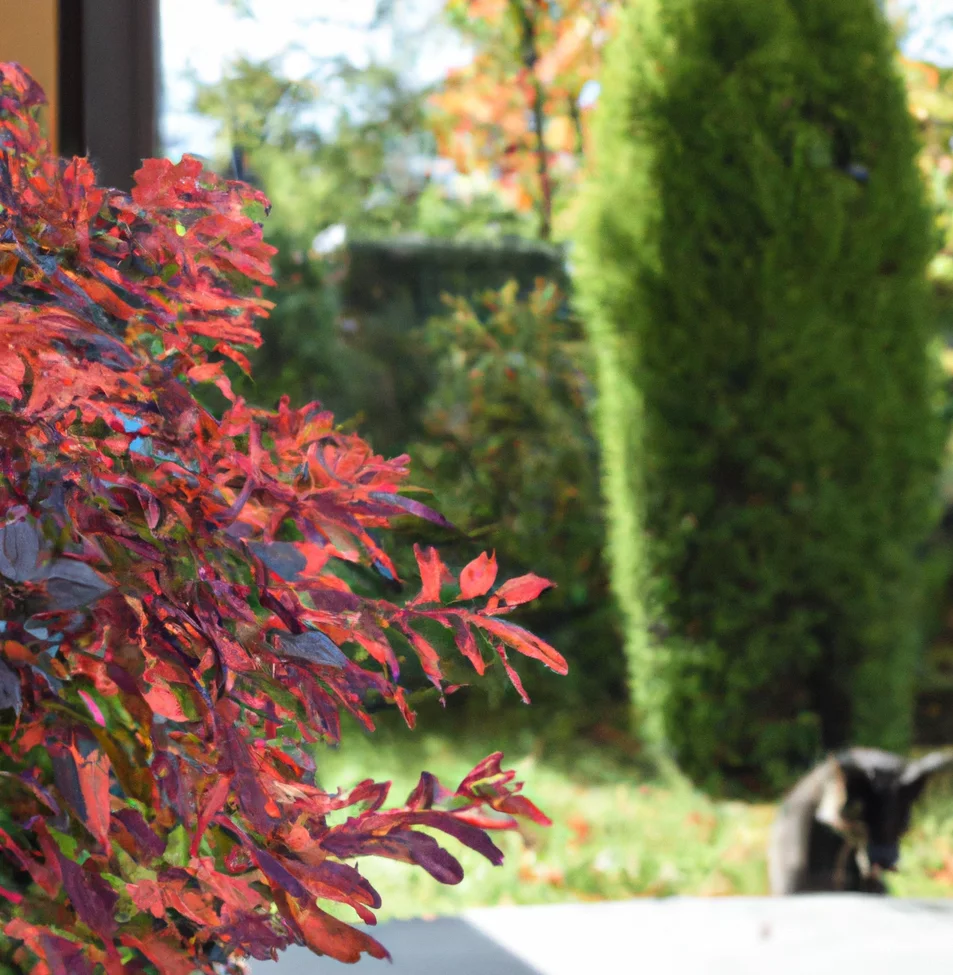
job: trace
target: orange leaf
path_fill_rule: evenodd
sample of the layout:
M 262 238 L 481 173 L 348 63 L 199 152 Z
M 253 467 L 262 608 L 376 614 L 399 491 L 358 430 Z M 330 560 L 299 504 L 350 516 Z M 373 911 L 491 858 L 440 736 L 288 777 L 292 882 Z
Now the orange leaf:
M 9 640 L 4 642 L 3 647 L 3 655 L 8 660 L 21 663 L 36 664 L 36 657 L 31 651 L 22 644 L 16 641 Z
M 489 591 L 495 580 L 498 568 L 494 554 L 488 557 L 485 552 L 465 566 L 460 575 L 461 598 L 472 599 L 483 595 Z
M 74 744 L 70 748 L 77 769 L 80 786 L 87 812 L 87 826 L 92 834 L 104 848 L 109 849 L 110 809 L 109 797 L 110 779 L 110 764 L 106 755 L 95 749 L 85 759 Z

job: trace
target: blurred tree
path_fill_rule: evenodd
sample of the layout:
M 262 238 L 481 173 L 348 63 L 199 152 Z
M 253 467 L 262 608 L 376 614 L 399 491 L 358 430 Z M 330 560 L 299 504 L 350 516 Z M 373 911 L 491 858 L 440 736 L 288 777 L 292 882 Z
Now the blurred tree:
M 295 81 L 282 75 L 280 57 L 254 63 L 242 57 L 233 62 L 220 82 L 197 86 L 196 111 L 220 122 L 220 168 L 239 147 L 273 202 L 273 233 L 285 233 L 306 246 L 320 229 L 342 223 L 351 232 L 375 234 L 401 232 L 415 225 L 416 203 L 427 182 L 428 147 L 423 115 L 425 94 L 407 87 L 394 67 L 372 63 L 359 69 L 343 58 L 316 63 L 310 78 Z M 319 96 L 333 91 L 336 110 L 323 109 Z
M 345 226 L 348 238 L 390 236 L 414 231 L 441 235 L 496 236 L 527 231 L 526 221 L 501 198 L 493 185 L 459 186 L 452 168 L 438 158 L 436 138 L 429 128 L 428 100 L 435 88 L 415 71 L 414 52 L 424 53 L 431 29 L 388 0 L 380 0 L 364 25 L 343 16 L 327 18 L 311 15 L 310 19 L 347 27 L 364 36 L 369 52 L 366 60 L 355 57 L 312 58 L 309 72 L 304 78 L 289 78 L 284 71 L 286 55 L 307 53 L 291 43 L 284 54 L 257 62 L 241 57 L 232 61 L 219 81 L 209 84 L 196 80 L 195 111 L 220 123 L 217 166 L 227 168 L 237 148 L 274 203 L 269 232 L 286 235 L 305 248 L 316 234 L 331 226 Z M 389 32 L 393 53 L 382 59 L 369 42 L 383 31 Z M 253 17 L 252 6 L 241 2 L 239 11 Z
M 588 106 L 583 92 L 595 79 L 618 0 L 447 0 L 446 11 L 449 20 L 471 43 L 476 53 L 470 65 L 452 72 L 432 101 L 439 111 L 435 124 L 441 153 L 453 159 L 460 172 L 489 172 L 519 209 L 536 213 L 538 235 L 549 240 L 561 191 L 575 185 L 586 146 Z
M 953 333 L 953 148 L 953 70 L 901 57 L 900 62 L 907 88 L 910 109 L 919 128 L 922 142 L 920 164 L 927 181 L 934 213 L 938 246 L 928 271 L 937 298 L 942 329 L 949 334 Z
M 934 330 L 923 277 L 934 244 L 917 160 L 917 141 L 895 62 L 892 36 L 873 0 L 641 0 L 627 8 L 605 72 L 596 125 L 594 178 L 587 192 L 577 280 L 597 357 L 614 584 L 627 618 L 630 674 L 641 732 L 660 751 L 669 747 L 696 781 L 760 789 L 779 787 L 826 749 L 849 741 L 900 749 L 909 744 L 924 581 L 917 548 L 928 534 L 942 438 L 927 349 Z M 649 634 L 655 621 L 668 628 L 664 644 Z

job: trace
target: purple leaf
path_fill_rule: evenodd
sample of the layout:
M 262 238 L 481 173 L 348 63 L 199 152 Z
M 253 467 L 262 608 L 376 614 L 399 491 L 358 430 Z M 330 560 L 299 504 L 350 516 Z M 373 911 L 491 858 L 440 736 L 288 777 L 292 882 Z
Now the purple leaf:
M 60 814 L 59 806 L 55 799 L 50 792 L 37 781 L 35 772 L 31 771 L 22 773 L 18 777 L 23 784 L 42 802 L 57 816 Z M 2 773 L 7 776 L 11 773 Z
M 406 830 L 399 833 L 379 836 L 371 833 L 330 833 L 321 839 L 321 846 L 331 854 L 342 859 L 347 859 L 358 856 L 377 856 L 419 865 L 439 882 L 451 885 L 459 883 L 463 877 L 463 871 L 458 861 L 448 852 L 440 847 L 437 841 L 427 834 Z
M 40 935 L 39 940 L 44 952 L 44 959 L 49 966 L 53 975 L 93 975 L 93 966 L 85 955 L 83 947 L 80 945 L 61 937 L 44 932 Z
M 338 646 L 323 633 L 317 630 L 309 630 L 300 634 L 279 634 L 276 650 L 283 656 L 304 660 L 317 665 L 341 669 L 348 663 L 348 659 Z
M 299 575 L 305 568 L 307 564 L 307 560 L 300 552 L 292 542 L 276 542 L 271 544 L 255 543 L 249 543 L 249 548 L 259 557 L 269 570 L 289 582 L 296 581 Z
M 84 563 L 73 560 L 58 559 L 53 562 L 46 576 L 47 586 L 47 593 L 54 609 L 73 609 L 87 605 L 100 597 L 111 588 L 97 573 Z
M 350 893 L 355 889 L 362 893 L 365 901 L 370 907 L 376 909 L 380 907 L 382 902 L 379 894 L 375 888 L 351 865 L 330 860 L 324 860 L 311 871 L 317 881 L 337 888 L 342 891 Z
M 504 858 L 502 852 L 484 831 L 445 813 L 423 811 L 402 817 L 402 822 L 418 824 L 437 829 L 453 837 L 466 846 L 483 856 L 494 865 L 501 865 Z
M 370 497 L 375 500 L 400 508 L 414 515 L 444 528 L 455 530 L 454 526 L 444 517 L 424 504 L 398 494 L 385 492 L 371 492 Z
M 4 661 L 0 660 L 0 710 L 12 709 L 19 715 L 22 704 L 21 687 L 18 673 L 7 665 Z
M 24 582 L 35 578 L 37 574 L 40 549 L 40 532 L 31 522 L 20 520 L 0 527 L 0 574 L 16 582 Z
M 288 937 L 276 931 L 273 923 L 269 917 L 245 914 L 233 923 L 224 925 L 217 929 L 216 935 L 222 943 L 239 943 L 255 960 L 266 961 L 273 961 L 273 952 L 284 950 L 288 945 Z
M 79 779 L 78 771 L 72 755 L 65 747 L 59 746 L 52 749 L 51 758 L 55 785 L 65 803 L 70 807 L 81 822 L 87 822 L 88 814 Z
M 312 589 L 307 590 L 308 594 L 315 609 L 320 611 L 334 613 L 357 612 L 362 608 L 362 600 L 354 594 L 333 589 Z
M 146 862 L 156 859 L 161 856 L 165 849 L 165 844 L 161 838 L 157 836 L 139 812 L 131 808 L 124 808 L 112 814 L 113 819 L 118 820 L 134 839 L 140 850 L 149 858 Z
M 120 896 L 100 877 L 86 870 L 61 853 L 57 853 L 62 875 L 64 889 L 79 917 L 89 928 L 105 937 L 111 937 L 116 931 L 114 908 Z
M 463 880 L 463 869 L 455 857 L 441 847 L 433 837 L 426 834 L 412 831 L 404 834 L 401 838 L 405 843 L 413 861 L 424 869 L 440 883 L 455 885 Z
M 241 809 L 255 830 L 262 834 L 269 834 L 278 819 L 267 810 L 268 800 L 254 771 L 254 763 L 240 732 L 233 726 L 224 729 L 224 750 L 235 773 L 234 784 Z
M 266 876 L 291 896 L 299 899 L 308 897 L 308 891 L 276 858 L 264 850 L 257 848 L 252 848 L 251 853 L 258 866 Z

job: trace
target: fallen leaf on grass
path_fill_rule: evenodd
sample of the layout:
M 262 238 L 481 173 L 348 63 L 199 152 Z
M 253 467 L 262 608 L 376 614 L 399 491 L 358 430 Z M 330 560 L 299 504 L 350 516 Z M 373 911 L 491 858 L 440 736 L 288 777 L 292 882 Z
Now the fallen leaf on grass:
M 953 886 L 953 854 L 947 854 L 944 858 L 943 864 L 939 869 L 928 872 L 931 879 L 946 886 Z
M 567 824 L 573 835 L 569 842 L 569 847 L 577 847 L 583 844 L 590 838 L 591 832 L 591 826 L 589 822 L 581 816 L 577 815 L 571 815 L 566 820 Z
M 563 887 L 565 883 L 564 871 L 558 867 L 537 863 L 535 855 L 532 851 L 525 851 L 521 857 L 518 872 L 519 879 L 525 883 L 534 883 L 557 887 Z

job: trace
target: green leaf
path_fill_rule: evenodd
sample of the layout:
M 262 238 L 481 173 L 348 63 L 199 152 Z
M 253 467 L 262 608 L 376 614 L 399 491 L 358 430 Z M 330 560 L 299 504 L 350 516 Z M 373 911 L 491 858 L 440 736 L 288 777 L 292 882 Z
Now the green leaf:
M 170 865 L 182 867 L 187 866 L 190 860 L 189 850 L 190 842 L 189 836 L 183 825 L 179 824 L 170 832 L 163 858 Z
M 52 827 L 48 827 L 50 835 L 62 853 L 70 859 L 78 862 L 77 851 L 77 841 L 72 837 Z

